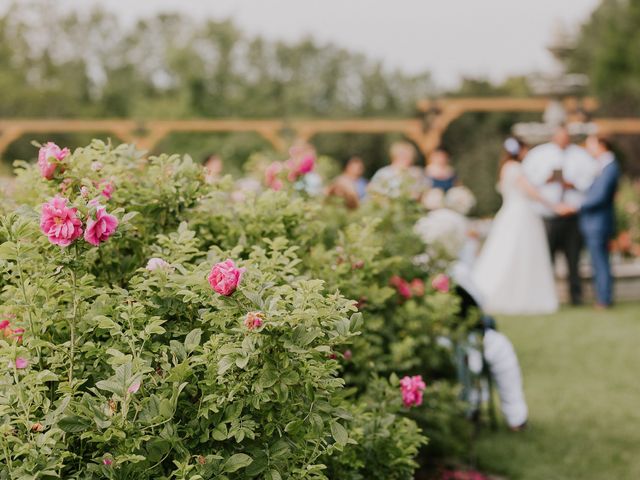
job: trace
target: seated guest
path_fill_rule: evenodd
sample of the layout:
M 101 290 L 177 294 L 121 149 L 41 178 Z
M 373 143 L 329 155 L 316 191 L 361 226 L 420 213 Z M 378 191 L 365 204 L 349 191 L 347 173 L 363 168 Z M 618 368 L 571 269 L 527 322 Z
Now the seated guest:
M 468 266 L 462 260 L 453 267 L 452 275 L 457 285 L 455 291 L 460 299 L 460 318 L 466 318 L 474 310 L 480 310 L 480 320 L 476 326 L 477 332 L 482 340 L 481 347 L 477 348 L 473 346 L 474 342 L 470 341 L 466 349 L 468 369 L 476 375 L 481 375 L 482 371 L 488 371 L 496 387 L 500 402 L 501 409 L 506 422 L 512 431 L 521 431 L 526 427 L 528 419 L 528 408 L 524 393 L 522 375 L 517 356 L 512 343 L 506 335 L 497 331 L 495 319 L 483 313 L 480 307 L 480 295 L 470 276 Z M 465 387 L 464 395 L 469 400 L 478 401 L 484 397 L 481 392 L 476 391 L 477 387 Z M 474 359 L 479 359 L 481 365 L 475 365 Z M 479 404 L 473 407 L 479 409 Z M 472 332 L 469 339 L 473 339 Z
M 414 198 L 419 198 L 424 188 L 424 176 L 421 170 L 413 166 L 415 159 L 416 151 L 413 145 L 408 142 L 400 141 L 392 144 L 390 150 L 391 164 L 380 169 L 373 176 L 369 185 L 369 191 L 385 195 L 389 197 L 399 197 L 405 188 Z
M 358 207 L 361 199 L 366 195 L 367 180 L 363 177 L 364 169 L 364 162 L 360 157 L 355 156 L 350 158 L 345 167 L 342 174 L 335 178 L 329 187 L 327 195 L 339 197 L 343 198 L 346 207 L 350 209 L 354 209 Z
M 217 154 L 213 153 L 206 156 L 204 161 L 205 175 L 205 179 L 207 183 L 213 183 L 220 178 L 224 167 L 222 157 Z
M 433 151 L 429 157 L 425 170 L 426 177 L 430 181 L 431 187 L 443 190 L 445 193 L 450 189 L 455 186 L 458 182 L 457 176 L 454 169 L 450 164 L 450 157 L 448 152 L 444 147 L 440 146 Z

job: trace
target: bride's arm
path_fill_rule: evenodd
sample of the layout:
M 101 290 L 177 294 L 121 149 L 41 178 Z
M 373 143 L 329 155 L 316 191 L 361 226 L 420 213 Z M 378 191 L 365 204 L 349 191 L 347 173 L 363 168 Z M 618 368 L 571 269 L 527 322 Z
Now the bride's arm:
M 561 215 L 565 213 L 564 209 L 557 205 L 553 204 L 544 198 L 540 193 L 527 179 L 524 174 L 520 173 L 517 179 L 517 184 L 520 189 L 528 196 L 532 199 L 537 201 L 553 211 Z

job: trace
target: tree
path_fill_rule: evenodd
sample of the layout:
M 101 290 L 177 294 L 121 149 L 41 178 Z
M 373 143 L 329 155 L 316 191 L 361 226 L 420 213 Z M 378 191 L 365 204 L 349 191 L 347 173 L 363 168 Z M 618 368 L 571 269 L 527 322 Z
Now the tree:
M 588 20 L 581 28 L 575 45 L 575 49 L 568 57 L 567 66 L 571 70 L 589 75 L 591 92 L 601 100 L 601 114 L 609 116 L 637 116 L 640 106 L 640 0 L 603 0 Z M 628 136 L 620 136 L 616 141 L 625 160 L 625 166 L 629 172 L 636 175 L 640 174 L 640 139 Z

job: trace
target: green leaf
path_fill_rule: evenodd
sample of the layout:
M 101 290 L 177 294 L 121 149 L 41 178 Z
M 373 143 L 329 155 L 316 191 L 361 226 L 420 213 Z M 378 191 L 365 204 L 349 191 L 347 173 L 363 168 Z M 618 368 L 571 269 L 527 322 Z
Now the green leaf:
M 191 352 L 197 348 L 200 344 L 202 333 L 202 329 L 196 328 L 187 334 L 184 344 L 187 352 Z
M 228 437 L 228 430 L 226 424 L 222 423 L 220 423 L 212 430 L 211 435 L 215 440 L 220 441 L 226 440 Z
M 270 478 L 272 480 L 282 480 L 282 478 L 278 470 L 273 469 L 269 471 L 266 477 L 266 478 Z
M 145 332 L 147 336 L 149 336 L 153 334 L 161 334 L 165 333 L 166 330 L 161 326 L 165 321 L 163 320 L 157 319 L 150 322 L 146 327 L 145 325 L 144 332 Z
M 251 464 L 252 458 L 248 455 L 242 453 L 238 453 L 231 456 L 225 463 L 223 467 L 223 471 L 229 473 L 234 472 Z
M 275 369 L 268 365 L 266 365 L 257 381 L 257 384 L 259 387 L 266 388 L 273 386 L 275 384 L 279 377 L 278 373 Z
M 333 437 L 338 444 L 342 445 L 346 445 L 348 438 L 348 434 L 346 429 L 338 422 L 335 421 L 331 423 L 331 432 Z
M 8 241 L 0 244 L 0 259 L 5 260 L 16 260 L 16 247 L 15 243 Z
M 88 420 L 78 416 L 67 416 L 59 420 L 58 425 L 59 428 L 68 433 L 74 433 L 81 432 L 87 430 L 91 426 L 91 422 Z
M 245 357 L 240 357 L 236 358 L 235 363 L 238 368 L 243 369 L 247 366 L 249 359 L 249 357 Z

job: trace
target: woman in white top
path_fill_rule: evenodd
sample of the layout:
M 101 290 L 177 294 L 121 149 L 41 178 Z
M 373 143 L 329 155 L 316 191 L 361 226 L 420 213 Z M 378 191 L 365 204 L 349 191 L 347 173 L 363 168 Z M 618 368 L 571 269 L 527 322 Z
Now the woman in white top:
M 543 222 L 539 215 L 535 212 L 532 201 L 541 202 L 561 215 L 567 213 L 567 207 L 563 205 L 549 205 L 529 182 L 522 171 L 521 161 L 524 156 L 526 145 L 514 138 L 508 138 L 504 144 L 504 156 L 501 162 L 499 188 L 503 198 L 503 205 L 495 217 L 491 229 L 473 269 L 472 278 L 482 296 L 484 311 L 495 314 L 543 314 L 555 312 L 558 307 L 558 301 L 549 249 Z

